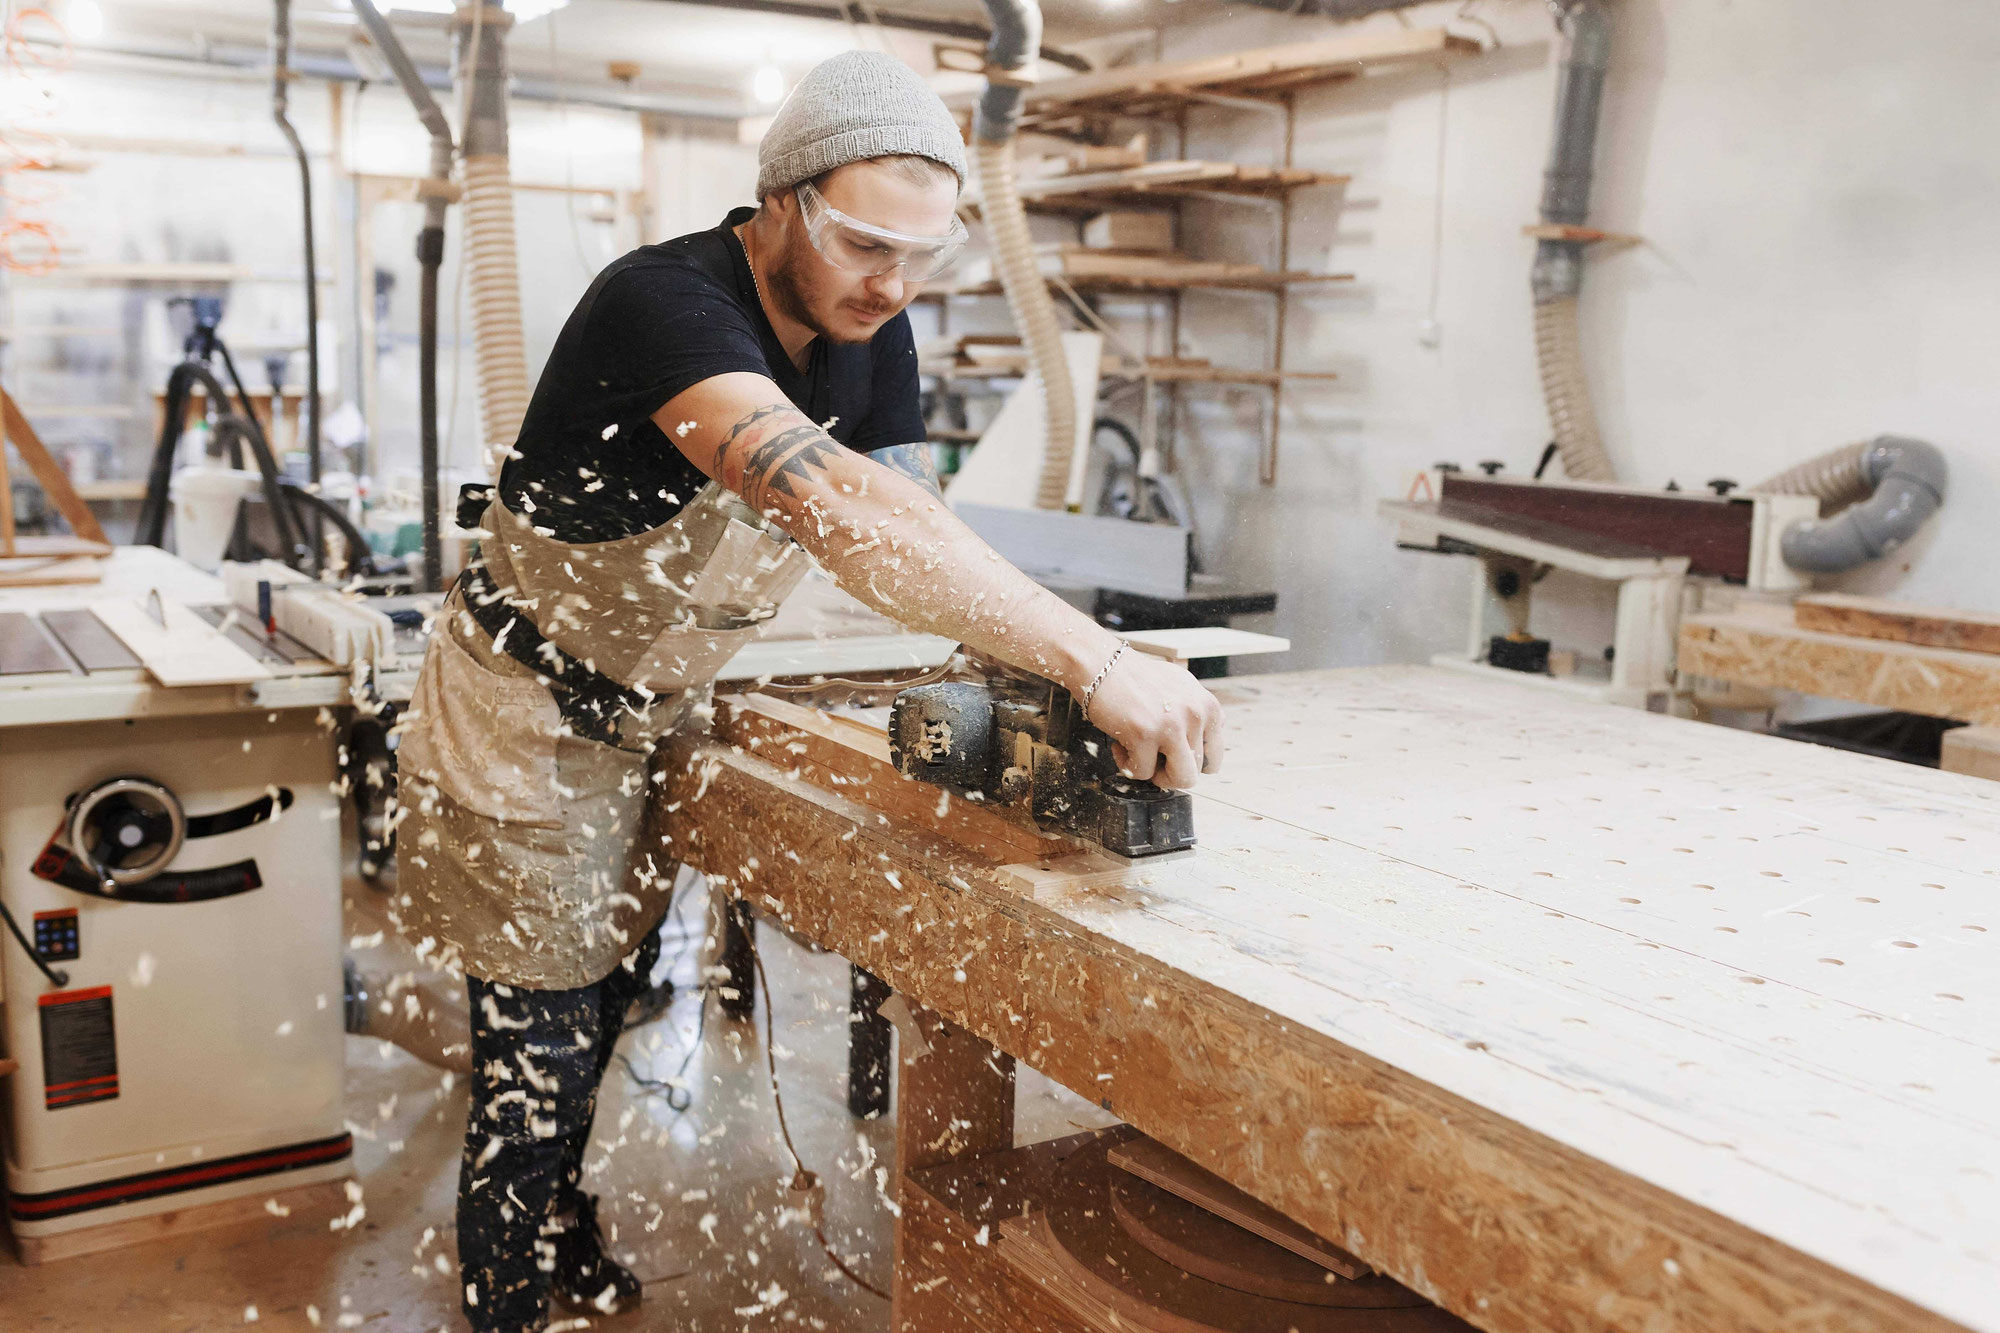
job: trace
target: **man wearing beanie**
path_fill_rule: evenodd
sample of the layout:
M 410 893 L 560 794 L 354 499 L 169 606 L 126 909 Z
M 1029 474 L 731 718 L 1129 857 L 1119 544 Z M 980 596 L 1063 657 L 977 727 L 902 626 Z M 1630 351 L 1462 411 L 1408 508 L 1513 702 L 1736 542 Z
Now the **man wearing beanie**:
M 631 1000 L 646 989 L 678 867 L 644 817 L 670 734 L 704 723 L 714 676 L 804 573 L 809 556 L 860 600 L 910 625 L 1047 677 L 1072 690 L 1130 775 L 1181 788 L 1220 762 L 1220 708 L 1183 668 L 1138 652 L 1009 566 L 944 507 L 927 451 L 907 304 L 965 239 L 955 211 L 966 173 L 965 145 L 949 113 L 920 77 L 888 55 L 852 52 L 816 67 L 781 108 L 759 150 L 758 207 L 733 209 L 716 228 L 632 251 L 595 278 L 559 336 L 497 485 L 466 496 L 460 514 L 492 533 L 441 611 L 403 733 L 398 927 L 464 965 L 473 1015 L 473 1075 L 457 1212 L 465 1314 L 475 1330 L 540 1330 L 551 1292 L 576 1311 L 614 1313 L 639 1303 L 639 1282 L 604 1251 L 584 1162 L 598 1087 Z

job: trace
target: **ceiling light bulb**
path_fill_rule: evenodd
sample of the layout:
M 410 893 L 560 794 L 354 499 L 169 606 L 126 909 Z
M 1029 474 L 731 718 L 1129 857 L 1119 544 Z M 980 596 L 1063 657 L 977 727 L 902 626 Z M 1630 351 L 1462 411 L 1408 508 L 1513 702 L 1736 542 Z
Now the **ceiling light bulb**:
M 751 80 L 750 90 L 752 99 L 760 105 L 771 106 L 783 101 L 786 91 L 786 83 L 782 71 L 772 64 L 765 64 L 756 69 Z
M 103 35 L 105 24 L 103 12 L 96 0 L 70 0 L 63 10 L 65 25 L 71 37 L 86 41 L 94 41 Z

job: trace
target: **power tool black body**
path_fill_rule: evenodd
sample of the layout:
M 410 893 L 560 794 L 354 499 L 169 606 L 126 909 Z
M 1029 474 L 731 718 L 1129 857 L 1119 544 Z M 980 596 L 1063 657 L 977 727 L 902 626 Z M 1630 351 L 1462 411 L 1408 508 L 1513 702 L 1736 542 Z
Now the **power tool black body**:
M 974 682 L 950 681 L 903 689 L 893 701 L 889 732 L 892 760 L 902 774 L 1028 812 L 1039 827 L 1094 843 L 1114 855 L 1136 861 L 1189 850 L 1195 845 L 1190 796 L 1120 775 L 1109 737 L 1085 719 L 1073 696 L 1052 682 L 1033 678 Z

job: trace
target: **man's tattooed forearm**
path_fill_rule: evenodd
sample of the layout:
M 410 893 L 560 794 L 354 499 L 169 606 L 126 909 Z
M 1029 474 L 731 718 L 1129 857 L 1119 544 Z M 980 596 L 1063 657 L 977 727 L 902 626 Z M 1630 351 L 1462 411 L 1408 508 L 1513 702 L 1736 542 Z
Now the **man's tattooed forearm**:
M 817 427 L 810 424 L 800 424 L 785 430 L 755 445 L 744 465 L 740 493 L 753 506 L 761 510 L 770 508 L 768 502 L 774 492 L 800 502 L 806 497 L 801 487 L 810 488 L 814 470 L 824 471 L 840 446 Z
M 914 481 L 935 495 L 941 496 L 941 483 L 927 443 L 914 443 L 873 450 L 867 456 L 872 460 Z

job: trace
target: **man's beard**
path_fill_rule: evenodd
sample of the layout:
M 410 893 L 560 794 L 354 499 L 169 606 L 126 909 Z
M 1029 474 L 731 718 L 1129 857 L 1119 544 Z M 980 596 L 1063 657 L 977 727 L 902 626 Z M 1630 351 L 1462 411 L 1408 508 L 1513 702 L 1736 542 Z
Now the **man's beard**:
M 813 314 L 801 276 L 806 262 L 818 262 L 817 252 L 801 257 L 787 251 L 765 276 L 773 300 L 787 317 L 812 330 L 815 335 L 837 345 L 867 345 L 882 322 L 894 314 L 893 310 L 883 314 L 876 323 L 876 330 L 856 336 L 842 334 L 830 329 Z

